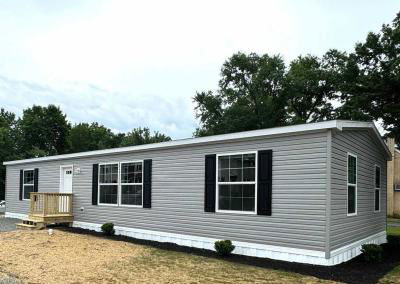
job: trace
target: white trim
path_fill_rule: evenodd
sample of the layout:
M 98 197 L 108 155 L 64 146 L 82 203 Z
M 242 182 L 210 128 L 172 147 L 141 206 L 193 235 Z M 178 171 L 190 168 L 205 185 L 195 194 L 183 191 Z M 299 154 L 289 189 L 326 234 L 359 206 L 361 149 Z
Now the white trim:
M 100 206 L 122 207 L 143 208 L 143 190 L 144 168 L 144 160 L 134 160 L 130 161 L 110 162 L 99 163 L 98 166 L 98 200 L 97 204 Z M 122 183 L 121 180 L 121 176 L 122 164 L 126 164 L 129 163 L 141 163 L 142 165 L 142 183 Z M 122 189 L 122 185 L 141 185 L 142 187 L 142 203 L 141 205 L 137 205 L 121 204 Z M 104 165 L 114 165 L 117 164 L 118 166 L 118 178 L 117 183 L 100 183 L 100 167 Z M 117 202 L 116 204 L 104 203 L 100 203 L 100 186 L 103 185 L 117 185 Z
M 347 182 L 346 195 L 347 196 L 346 201 L 346 208 L 347 212 L 346 212 L 348 217 L 355 216 L 357 216 L 358 206 L 357 207 L 358 199 L 358 159 L 357 155 L 348 152 L 346 156 L 346 165 L 347 163 L 346 169 L 347 173 L 346 174 L 347 178 Z M 349 183 L 349 178 L 348 173 L 349 173 L 348 169 L 349 163 L 349 156 L 356 158 L 356 182 L 355 184 L 351 183 Z M 348 213 L 348 187 L 351 186 L 355 187 L 355 212 L 353 213 Z
M 176 147 L 187 145 L 203 144 L 215 142 L 249 138 L 267 136 L 288 134 L 331 129 L 343 130 L 345 128 L 365 128 L 372 129 L 372 131 L 376 136 L 387 155 L 387 157 L 391 157 L 391 154 L 387 146 L 383 141 L 373 122 L 346 121 L 338 120 L 328 121 L 280 127 L 234 133 L 204 137 L 193 138 L 176 140 L 172 141 L 119 148 L 100 150 L 85 152 L 52 156 L 21 160 L 7 161 L 2 164 L 7 165 L 12 165 L 45 161 L 50 161 L 82 157 L 86 157 L 100 155 L 141 151 L 152 149 L 158 149 Z
M 120 207 L 126 207 L 143 208 L 143 189 L 144 169 L 144 160 L 136 160 L 134 161 L 124 161 L 120 162 L 119 179 L 119 189 L 118 193 L 119 193 L 118 199 L 118 203 Z M 140 183 L 122 183 L 121 174 L 122 176 L 122 164 L 128 164 L 130 163 L 141 163 L 142 169 L 142 182 Z M 125 185 L 140 185 L 142 188 L 142 192 L 141 197 L 142 195 L 141 205 L 134 205 L 126 204 L 122 204 L 121 199 L 122 201 L 122 186 Z
M 374 193 L 374 201 L 373 208 L 375 213 L 377 213 L 381 212 L 381 197 L 382 179 L 382 169 L 380 165 L 375 164 L 374 167 Z M 377 210 L 375 209 L 376 197 L 376 193 L 377 189 L 379 192 L 379 209 Z M 376 168 L 379 168 L 379 179 L 380 185 L 379 183 L 379 187 L 380 188 L 376 187 Z
M 5 212 L 5 217 L 8 218 L 24 219 L 27 219 L 28 218 L 28 214 L 15 213 L 9 212 Z
M 235 246 L 234 254 L 274 259 L 278 260 L 328 266 L 335 265 L 349 260 L 361 254 L 361 245 L 367 243 L 373 243 L 380 244 L 386 242 L 386 230 L 342 247 L 331 252 L 331 258 L 325 258 L 325 252 L 321 251 L 293 248 L 244 242 L 236 241 L 232 241 Z M 162 242 L 174 243 L 178 245 L 203 249 L 214 250 L 214 243 L 217 239 L 205 237 L 148 230 L 129 228 L 127 227 L 115 226 L 116 235 L 122 235 L 134 238 Z M 101 231 L 101 224 L 74 221 L 72 226 L 92 230 L 99 232 Z
M 30 201 L 30 198 L 26 199 L 25 197 L 24 199 L 25 193 L 25 185 L 29 186 L 33 186 L 33 190 L 35 187 L 35 170 L 34 168 L 32 169 L 23 169 L 23 173 L 22 180 L 23 178 L 22 189 L 22 201 Z M 33 183 L 31 184 L 25 184 L 25 171 L 33 171 Z
M 64 169 L 69 168 L 73 169 L 72 170 L 72 180 L 73 178 L 74 172 L 74 168 L 73 164 L 68 164 L 70 165 L 60 165 L 60 178 L 59 187 L 59 191 L 60 193 L 63 188 L 64 184 Z M 72 190 L 73 192 L 73 188 L 72 186 Z M 73 183 L 73 180 L 72 181 Z
M 248 214 L 253 215 L 257 214 L 257 188 L 258 184 L 257 181 L 258 175 L 257 177 L 258 169 L 258 155 L 257 151 L 248 151 L 246 152 L 223 153 L 221 153 L 216 155 L 216 198 L 216 212 L 219 213 L 223 213 L 244 214 Z M 218 174 L 219 170 L 219 157 L 224 156 L 242 155 L 255 154 L 255 178 L 254 182 L 219 182 L 219 178 Z M 222 185 L 227 184 L 225 185 L 238 184 L 249 184 L 254 185 L 255 195 L 254 204 L 255 202 L 254 211 L 247 211 L 225 210 L 220 210 L 219 207 L 219 187 L 220 183 Z M 242 162 L 242 168 L 243 166 L 243 160 Z
M 119 187 L 120 169 L 120 163 L 118 162 L 106 162 L 104 163 L 99 163 L 98 166 L 98 175 L 97 180 L 98 178 L 98 185 L 97 183 L 98 188 L 98 192 L 97 196 L 98 200 L 97 199 L 97 204 L 101 206 L 118 206 L 118 197 Z M 100 167 L 106 165 L 114 165 L 116 164 L 118 168 L 118 172 L 117 175 L 118 175 L 117 179 L 117 183 L 100 183 Z M 101 203 L 100 201 L 100 197 L 101 193 L 100 188 L 103 184 L 105 186 L 112 185 L 117 186 L 117 202 L 116 204 L 112 203 Z

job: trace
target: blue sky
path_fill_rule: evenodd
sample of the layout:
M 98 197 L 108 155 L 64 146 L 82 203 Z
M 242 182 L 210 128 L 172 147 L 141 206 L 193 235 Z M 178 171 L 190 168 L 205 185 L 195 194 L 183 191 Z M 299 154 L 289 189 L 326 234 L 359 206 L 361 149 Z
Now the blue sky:
M 281 54 L 288 62 L 301 54 L 321 55 L 330 48 L 351 51 L 356 42 L 364 40 L 369 31 L 378 31 L 383 23 L 390 23 L 400 9 L 400 2 L 388 0 L 382 1 L 314 1 L 310 0 L 272 1 L 235 1 L 231 0 L 203 1 L 77 1 L 25 0 L 25 1 L 0 1 L 0 106 L 21 115 L 23 109 L 34 104 L 45 105 L 52 103 L 60 106 L 72 123 L 97 121 L 116 131 L 128 131 L 135 127 L 147 126 L 176 138 L 190 137 L 198 124 L 195 118 L 192 99 L 197 90 L 216 90 L 221 66 L 228 57 L 237 51 L 276 54 Z

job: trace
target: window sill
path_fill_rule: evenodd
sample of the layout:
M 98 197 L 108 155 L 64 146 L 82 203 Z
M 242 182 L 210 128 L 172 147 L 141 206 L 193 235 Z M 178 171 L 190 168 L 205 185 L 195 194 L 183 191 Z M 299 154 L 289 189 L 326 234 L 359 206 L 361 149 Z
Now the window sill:
M 98 206 L 115 207 L 118 207 L 118 204 L 110 204 L 98 203 Z
M 216 210 L 216 213 L 228 214 L 241 215 L 256 215 L 258 214 L 254 211 L 240 211 L 224 210 Z
M 121 207 L 126 207 L 130 208 L 128 207 L 135 208 L 143 208 L 143 206 L 141 205 L 129 205 L 123 204 L 125 205 L 122 204 L 118 206 Z
M 347 217 L 357 216 L 357 213 L 350 213 L 352 214 L 347 214 Z

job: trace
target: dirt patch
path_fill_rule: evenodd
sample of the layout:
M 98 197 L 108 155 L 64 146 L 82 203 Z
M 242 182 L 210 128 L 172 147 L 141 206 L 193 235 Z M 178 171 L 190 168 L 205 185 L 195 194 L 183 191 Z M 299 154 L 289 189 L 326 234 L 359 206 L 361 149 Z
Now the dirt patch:
M 376 283 L 394 268 L 400 264 L 400 253 L 397 252 L 385 257 L 385 261 L 380 263 L 365 263 L 361 256 L 355 258 L 350 261 L 334 266 L 324 266 L 312 265 L 261 258 L 235 255 L 225 259 L 225 262 L 230 262 L 234 264 L 240 264 L 263 268 L 270 269 L 284 273 L 293 273 L 315 277 L 322 279 L 346 283 L 362 284 L 371 284 Z M 218 256 L 212 251 L 181 246 L 170 243 L 163 243 L 152 241 L 143 240 L 122 236 L 112 236 L 113 240 L 149 246 L 160 249 L 169 251 L 182 252 L 189 254 L 206 257 L 207 261 L 211 259 L 215 259 L 219 260 Z M 107 238 L 103 234 L 93 231 L 77 228 L 65 228 L 64 230 L 80 234 L 90 234 L 102 238 Z
M 0 270 L 8 274 L 12 274 L 22 281 L 32 283 L 294 283 L 330 283 L 313 277 L 269 269 L 262 268 L 209 257 L 161 249 L 145 245 L 119 241 L 118 235 L 111 239 L 93 235 L 72 233 L 73 228 L 66 231 L 54 230 L 54 234 L 50 236 L 46 230 L 38 231 L 19 231 L 0 233 L 0 256 Z

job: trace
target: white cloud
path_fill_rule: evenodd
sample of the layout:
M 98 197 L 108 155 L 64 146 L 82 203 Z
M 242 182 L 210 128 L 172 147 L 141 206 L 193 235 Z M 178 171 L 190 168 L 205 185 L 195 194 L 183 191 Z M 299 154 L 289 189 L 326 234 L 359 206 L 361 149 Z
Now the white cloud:
M 0 77 L 0 101 L 1 106 L 18 113 L 34 103 L 39 104 L 55 103 L 61 106 L 72 121 L 87 121 L 96 120 L 113 129 L 125 131 L 137 126 L 149 126 L 177 138 L 191 136 L 195 126 L 192 98 L 197 91 L 217 88 L 221 64 L 236 51 L 280 54 L 289 60 L 300 54 L 310 53 L 320 55 L 330 48 L 350 50 L 356 42 L 364 39 L 368 31 L 380 29 L 381 24 L 390 22 L 398 10 L 398 0 L 387 0 L 384 5 L 378 1 L 353 0 L 321 1 L 316 0 L 300 1 L 281 0 L 277 1 L 253 0 L 246 1 L 230 0 L 220 0 L 186 1 L 182 0 L 116 1 L 95 0 L 77 1 L 26 0 L 24 1 L 0 1 Z
M 72 123 L 85 122 L 98 122 L 116 131 L 121 132 L 129 131 L 136 127 L 149 127 L 152 131 L 156 130 L 169 135 L 175 138 L 183 138 L 192 135 L 187 131 L 195 128 L 196 123 L 193 117 L 192 106 L 187 104 L 185 100 L 179 100 L 164 98 L 157 95 L 132 95 L 108 91 L 92 85 L 85 85 L 78 83 L 70 83 L 60 87 L 55 87 L 22 81 L 11 80 L 7 78 L 0 76 L 0 99 L 3 103 L 2 107 L 14 112 L 20 116 L 24 108 L 31 107 L 33 104 L 45 106 L 49 104 L 54 104 L 60 107 L 66 113 L 68 118 Z

